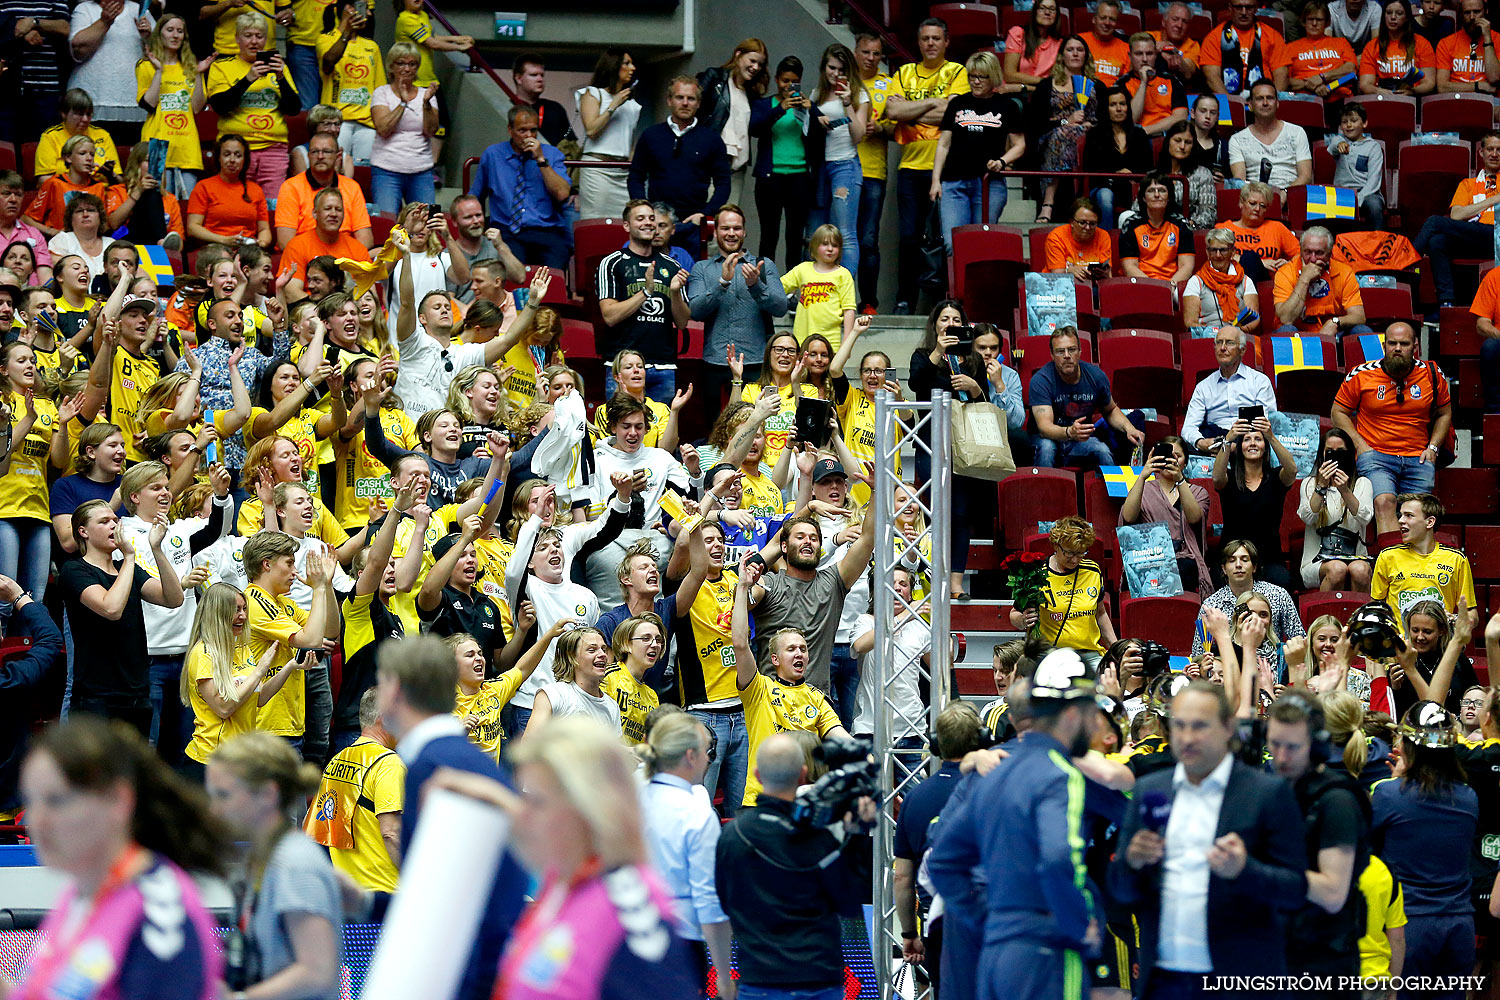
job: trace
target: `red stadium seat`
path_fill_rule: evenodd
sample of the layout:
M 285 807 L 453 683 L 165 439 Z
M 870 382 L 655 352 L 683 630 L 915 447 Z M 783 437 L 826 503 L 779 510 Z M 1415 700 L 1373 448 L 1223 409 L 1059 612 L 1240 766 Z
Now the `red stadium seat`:
M 594 327 L 586 321 L 564 318 L 562 322 L 562 331 L 559 345 L 567 358 L 570 366 L 579 358 L 590 358 L 597 357 Z
M 1171 597 L 1122 597 L 1120 604 L 1120 635 L 1125 636 L 1147 636 L 1163 644 L 1172 654 L 1185 655 L 1190 653 L 1201 605 L 1197 595 L 1183 595 Z
M 10 142 L 0 142 L 0 170 L 5 170 L 16 171 L 18 167 L 18 158 L 16 149 L 14 144 Z
M 1475 580 L 1500 581 L 1500 525 L 1468 525 L 1465 529 L 1465 551 L 1469 559 Z
M 1448 357 L 1477 357 L 1480 352 L 1482 340 L 1477 331 L 1477 316 L 1471 312 L 1467 306 L 1449 306 L 1439 309 L 1439 342 L 1437 354 Z
M 1175 330 L 1180 327 L 1172 283 L 1168 280 L 1124 276 L 1109 278 L 1097 283 L 1100 317 L 1110 319 L 1112 328 L 1145 326 L 1155 329 Z
M 1188 481 L 1206 490 L 1209 498 L 1209 506 L 1207 511 L 1209 539 L 1211 545 L 1216 543 L 1222 531 L 1223 523 L 1222 504 L 1217 490 L 1211 478 L 1195 478 Z
M 1310 626 L 1313 621 L 1325 614 L 1335 615 L 1341 622 L 1346 621 L 1352 612 L 1372 599 L 1370 594 L 1354 591 L 1315 591 L 1301 595 L 1298 602 L 1300 617 L 1305 626 Z
M 1437 470 L 1435 493 L 1443 503 L 1449 517 L 1483 517 L 1500 511 L 1500 481 L 1494 468 L 1450 468 Z
M 1299 125 L 1310 132 L 1314 137 L 1326 131 L 1325 107 L 1322 99 L 1315 97 L 1301 99 L 1295 98 L 1282 98 L 1278 106 L 1278 117 L 1283 121 Z
M 600 260 L 623 246 L 626 239 L 623 220 L 616 218 L 582 219 L 574 225 L 574 269 L 577 289 L 583 296 L 586 304 L 586 312 L 591 320 L 598 320 L 595 275 Z
M 1128 366 L 1157 365 L 1168 367 L 1176 367 L 1174 338 L 1171 333 L 1153 329 L 1115 329 L 1102 332 L 1097 336 L 1099 364 L 1108 377 L 1115 369 Z
M 1417 100 L 1413 96 L 1383 92 L 1370 95 L 1355 95 L 1345 99 L 1350 103 L 1357 103 L 1363 106 L 1368 116 L 1367 132 L 1377 138 L 1398 141 L 1416 131 L 1417 113 Z
M 21 151 L 21 171 L 25 188 L 30 189 L 35 188 L 35 161 L 38 142 L 27 142 L 22 144 Z
M 1493 96 L 1477 93 L 1433 93 L 1421 98 L 1419 107 L 1422 130 L 1426 132 L 1456 132 L 1464 139 L 1476 142 L 1483 133 L 1494 128 L 1495 116 L 1500 104 Z
M 979 49 L 991 46 L 995 43 L 999 34 L 999 20 L 997 7 L 987 4 L 975 3 L 946 3 L 931 5 L 930 16 L 940 18 L 948 25 L 950 58 L 961 62 Z
M 1000 33 L 1002 40 L 1012 27 L 1025 27 L 1031 16 L 1031 10 L 1017 10 L 1011 6 L 1007 6 L 999 11 L 1000 21 Z M 1061 37 L 1065 38 L 1072 33 L 1071 24 L 1071 11 L 1065 8 L 1059 11 L 1059 29 Z
M 1372 344 L 1367 347 L 1365 337 L 1379 337 L 1379 334 L 1368 335 L 1356 336 L 1349 335 L 1342 338 L 1341 345 L 1344 355 L 1344 366 L 1346 371 L 1352 370 L 1359 365 L 1372 360 L 1380 360 L 1383 356 L 1383 348 L 1378 349 Z M 1364 289 L 1365 293 L 1372 289 Z
M 1398 284 L 1395 288 L 1384 288 L 1368 287 L 1360 290 L 1366 314 L 1366 324 L 1377 330 L 1383 331 L 1385 327 L 1396 321 L 1411 322 L 1415 314 L 1415 308 L 1410 287 Z
M 1320 142 L 1312 144 L 1313 154 L 1313 179 L 1316 184 L 1332 185 L 1336 166 L 1336 161 L 1325 145 Z
M 1470 142 L 1461 140 L 1455 143 L 1416 143 L 1409 140 L 1402 140 L 1397 147 L 1397 173 L 1403 177 L 1412 174 L 1438 173 L 1453 174 L 1459 177 L 1466 176 L 1473 160 L 1473 148 Z
M 383 246 L 385 241 L 396 222 L 396 218 L 373 212 L 370 216 L 373 237 L 377 248 Z
M 1037 523 L 1079 513 L 1077 474 L 1070 470 L 1033 467 L 1023 467 L 998 483 L 998 510 L 1005 548 L 1010 551 L 1022 548 L 1026 536 L 1037 533 Z
M 1082 333 L 1096 332 L 1099 327 L 1099 320 L 1093 304 L 1093 286 L 1091 282 L 1075 282 L 1075 298 L 1077 317 L 1077 329 Z M 1024 328 L 1026 313 L 1026 300 L 1023 284 L 1018 290 L 1018 309 L 1021 322 L 1017 324 L 1017 329 Z
M 954 297 L 962 299 L 966 288 L 966 269 L 968 265 L 981 262 L 1001 262 L 1017 265 L 1019 269 L 1018 276 L 1026 270 L 1025 246 L 1019 230 L 981 224 L 957 226 L 952 232 L 953 252 L 950 258 L 950 284 Z
M 1487 414 L 1482 417 L 1483 441 L 1482 461 L 1486 465 L 1500 465 L 1500 414 Z

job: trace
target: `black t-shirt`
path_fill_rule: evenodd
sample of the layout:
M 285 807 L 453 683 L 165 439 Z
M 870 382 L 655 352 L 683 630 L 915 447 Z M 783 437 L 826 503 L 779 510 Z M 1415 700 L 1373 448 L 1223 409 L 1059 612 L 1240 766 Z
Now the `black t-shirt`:
M 500 614 L 495 604 L 478 589 L 474 589 L 467 595 L 452 587 L 444 586 L 439 605 L 430 612 L 418 606 L 419 615 L 424 622 L 429 624 L 431 633 L 441 637 L 463 634 L 472 636 L 486 655 L 491 660 L 493 652 L 503 644 L 503 635 L 500 626 Z
M 1356 883 L 1368 854 L 1369 820 L 1357 797 L 1358 789 L 1335 774 L 1311 771 L 1293 786 L 1304 818 L 1305 847 L 1310 870 L 1318 870 L 1318 854 L 1324 848 L 1351 847 L 1355 849 L 1355 863 L 1345 907 L 1333 915 L 1309 903 L 1299 911 L 1287 938 L 1290 971 L 1309 971 L 1314 969 L 1343 970 L 1351 964 L 1357 969 L 1359 958 L 1358 941 L 1364 930 L 1363 896 Z
M 1284 502 L 1289 488 L 1282 483 L 1277 469 L 1265 468 L 1258 488 L 1252 491 L 1238 487 L 1231 467 L 1228 483 L 1219 493 L 1223 518 L 1223 541 L 1246 540 L 1255 544 L 1261 566 L 1279 565 L 1284 562 L 1280 531 Z
M 541 96 L 535 106 L 539 116 L 539 132 L 546 143 L 555 147 L 573 135 L 568 115 L 563 106 L 557 102 Z
M 97 614 L 82 603 L 81 595 L 89 587 L 97 584 L 108 590 L 116 582 L 117 574 L 99 569 L 80 558 L 69 560 L 59 568 L 58 577 L 73 636 L 74 650 L 74 675 L 73 698 L 80 700 L 101 700 L 113 702 L 143 702 L 149 699 L 149 664 L 147 652 L 147 637 L 142 608 L 142 588 L 152 578 L 138 565 L 134 567 L 134 581 L 123 612 L 118 620 L 111 621 Z
M 1007 135 L 1018 130 L 1020 123 L 1012 120 L 1015 105 L 1007 98 L 996 94 L 980 99 L 970 93 L 951 98 L 940 126 L 941 131 L 952 133 L 951 144 L 942 175 L 943 180 L 966 180 L 985 176 L 987 162 L 1001 157 L 1005 151 Z
M 1455 667 L 1443 705 L 1455 715 L 1459 713 L 1464 692 L 1480 683 L 1469 656 L 1461 653 Z M 1408 682 L 1390 688 L 1396 712 L 1395 717 L 1398 722 L 1403 718 L 1407 710 L 1419 700 L 1413 685 Z M 1432 651 L 1418 654 L 1415 666 L 1426 682 L 1430 684 L 1443 655 L 1444 645 Z
M 603 357 L 612 358 L 621 350 L 628 348 L 641 352 L 647 363 L 674 364 L 678 356 L 676 324 L 672 312 L 669 282 L 682 267 L 664 253 L 656 252 L 649 256 L 637 256 L 628 247 L 603 257 L 597 275 L 597 295 L 600 300 L 622 301 L 630 298 L 644 287 L 646 269 L 655 262 L 655 290 L 634 314 L 613 327 L 601 324 L 599 342 Z

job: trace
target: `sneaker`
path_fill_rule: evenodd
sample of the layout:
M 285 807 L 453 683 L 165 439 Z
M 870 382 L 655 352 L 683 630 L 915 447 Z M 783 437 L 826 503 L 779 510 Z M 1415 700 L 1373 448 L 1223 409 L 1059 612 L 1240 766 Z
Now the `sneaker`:
M 897 302 L 893 310 L 893 315 L 904 316 L 912 315 L 912 307 L 910 303 L 906 302 Z
M 183 246 L 183 240 L 182 236 L 175 232 L 170 232 L 162 239 L 161 244 L 165 249 L 174 252 L 180 252 Z
M 878 310 L 876 306 L 872 304 L 865 304 L 859 309 L 859 315 L 873 316 L 878 316 Z

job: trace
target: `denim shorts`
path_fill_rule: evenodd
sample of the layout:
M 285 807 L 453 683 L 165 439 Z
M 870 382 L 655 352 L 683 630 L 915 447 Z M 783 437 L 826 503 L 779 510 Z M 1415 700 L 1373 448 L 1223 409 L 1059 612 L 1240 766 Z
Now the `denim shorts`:
M 1357 474 L 1370 480 L 1374 496 L 1429 492 L 1434 489 L 1436 468 L 1433 462 L 1422 462 L 1420 456 L 1414 457 L 1396 456 L 1368 450 L 1357 457 L 1356 466 Z

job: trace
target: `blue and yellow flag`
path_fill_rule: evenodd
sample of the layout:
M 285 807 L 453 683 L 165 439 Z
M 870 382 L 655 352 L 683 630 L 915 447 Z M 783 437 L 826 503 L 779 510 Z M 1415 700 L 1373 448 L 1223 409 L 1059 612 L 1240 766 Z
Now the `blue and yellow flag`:
M 1316 370 L 1325 368 L 1324 354 L 1325 344 L 1319 337 L 1271 337 L 1271 344 L 1274 373 L 1278 375 L 1286 372 L 1300 370 Z
M 1335 91 L 1341 89 L 1347 89 L 1354 92 L 1358 79 L 1358 73 L 1350 73 L 1342 76 L 1330 84 L 1330 90 Z
M 174 271 L 166 249 L 159 245 L 143 244 L 138 247 L 140 254 L 140 274 L 151 278 L 159 288 L 170 288 L 175 286 Z
M 1093 95 L 1095 91 L 1095 82 L 1081 75 L 1073 75 L 1072 81 L 1075 96 L 1080 107 L 1085 106 Z
M 1308 219 L 1355 219 L 1357 198 L 1356 192 L 1350 189 L 1330 186 L 1308 185 L 1306 189 L 1306 214 Z
M 1378 360 L 1383 358 L 1383 333 L 1364 334 L 1358 337 L 1359 345 L 1362 352 L 1364 361 Z
M 1144 467 L 1100 467 L 1100 472 L 1107 487 L 1108 495 L 1115 498 L 1123 498 L 1127 496 L 1131 488 L 1144 472 Z
M 1223 126 L 1231 126 L 1233 123 L 1229 101 L 1227 95 L 1216 95 L 1219 105 L 1219 119 L 1217 124 Z M 1190 108 L 1196 105 L 1198 98 L 1204 95 L 1191 94 L 1187 95 L 1187 103 Z

